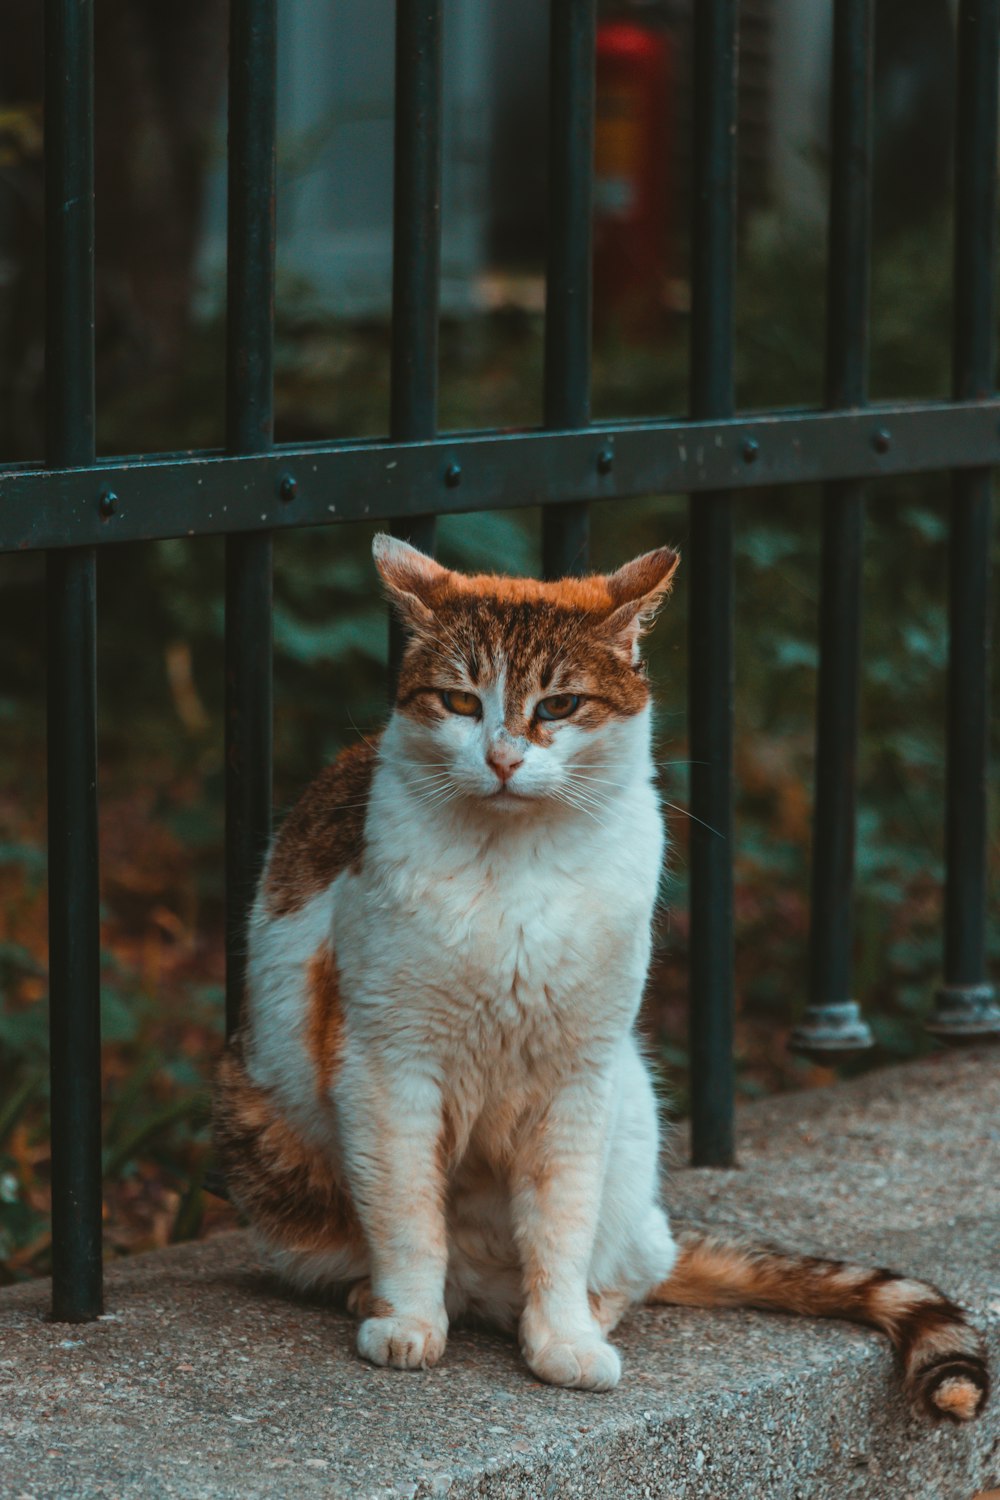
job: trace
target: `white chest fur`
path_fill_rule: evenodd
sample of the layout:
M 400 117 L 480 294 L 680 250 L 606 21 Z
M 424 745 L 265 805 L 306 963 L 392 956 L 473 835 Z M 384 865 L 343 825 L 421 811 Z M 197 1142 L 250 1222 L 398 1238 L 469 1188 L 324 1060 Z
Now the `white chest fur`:
M 614 809 L 599 818 L 577 809 L 541 804 L 537 809 L 500 816 L 454 803 L 435 816 L 411 796 L 390 763 L 379 767 L 374 780 L 362 872 L 339 880 L 334 891 L 333 937 L 345 995 L 383 1036 L 399 1028 L 401 1045 L 410 1048 L 418 1035 L 467 1065 L 509 1052 L 512 1042 L 521 1056 L 566 1044 L 570 1032 L 574 1045 L 619 1034 L 637 1009 L 648 956 L 649 928 L 662 854 L 662 831 L 655 794 L 648 780 L 639 775 L 617 796 Z
M 309 959 L 327 936 L 335 957 L 349 1040 L 363 1057 L 380 1056 L 385 1063 L 432 1074 L 449 1091 L 467 1095 L 474 1113 L 489 1107 L 489 1099 L 529 1097 L 561 1070 L 591 1053 L 597 1061 L 619 1045 L 638 1009 L 649 956 L 650 924 L 663 857 L 663 832 L 648 747 L 648 724 L 635 725 L 634 754 L 617 775 L 612 795 L 597 813 L 547 800 L 504 815 L 460 799 L 429 807 L 394 754 L 391 726 L 371 784 L 361 869 L 345 870 L 298 914 L 269 921 L 260 906 L 251 938 L 250 978 L 254 1076 L 278 1091 L 301 1124 L 326 1129 L 307 1045 L 309 995 L 304 982 Z

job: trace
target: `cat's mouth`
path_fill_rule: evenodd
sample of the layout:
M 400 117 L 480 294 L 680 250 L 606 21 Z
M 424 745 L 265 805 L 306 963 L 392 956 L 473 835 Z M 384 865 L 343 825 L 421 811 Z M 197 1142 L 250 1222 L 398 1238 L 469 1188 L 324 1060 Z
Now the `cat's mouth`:
M 527 802 L 533 799 L 531 795 L 513 787 L 508 783 L 499 786 L 494 790 L 486 794 L 483 799 L 488 802 L 501 805 Z

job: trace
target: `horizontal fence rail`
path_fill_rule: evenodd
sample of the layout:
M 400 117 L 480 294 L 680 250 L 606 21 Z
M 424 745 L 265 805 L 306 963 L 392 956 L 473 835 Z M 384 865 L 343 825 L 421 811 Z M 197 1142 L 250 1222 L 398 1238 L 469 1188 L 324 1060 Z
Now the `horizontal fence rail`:
M 821 411 L 751 415 L 705 422 L 649 421 L 593 425 L 584 431 L 453 434 L 426 443 L 348 442 L 276 447 L 268 453 L 240 456 L 206 453 L 103 460 L 86 469 L 45 470 L 27 465 L 0 472 L 0 552 L 261 530 L 349 521 L 389 521 L 393 516 L 602 501 L 656 494 L 683 494 L 821 482 L 834 478 L 875 479 L 896 475 L 1000 465 L 1000 398 L 978 401 L 871 405 L 863 411 Z
M 226 537 L 227 1030 L 241 1016 L 245 918 L 270 825 L 272 537 L 294 527 L 376 522 L 431 549 L 437 516 L 497 508 L 540 507 L 546 577 L 586 568 L 590 506 L 650 495 L 690 496 L 690 740 L 692 749 L 691 918 L 692 1154 L 698 1164 L 724 1166 L 733 1160 L 733 512 L 739 502 L 770 486 L 822 485 L 823 549 L 809 988 L 795 1045 L 813 1057 L 868 1044 L 868 1032 L 850 992 L 864 512 L 880 480 L 905 474 L 952 473 L 945 974 L 929 1026 L 956 1038 L 1000 1034 L 1000 1017 L 986 963 L 988 703 L 993 470 L 1000 464 L 1000 399 L 995 392 L 997 102 L 1000 0 L 959 0 L 952 401 L 868 403 L 873 0 L 835 0 L 832 70 L 830 235 L 824 409 L 734 414 L 735 204 L 738 0 L 699 0 L 695 10 L 690 417 L 591 422 L 591 224 L 597 0 L 550 0 L 549 202 L 543 412 L 532 430 L 438 433 L 438 380 L 444 0 L 397 0 L 391 397 L 388 439 L 274 445 L 273 390 L 277 0 L 231 0 L 230 19 L 226 450 L 94 458 L 93 0 L 46 0 L 46 461 L 0 471 L 0 552 L 48 551 L 48 751 L 54 1315 L 75 1321 L 97 1316 L 101 1305 L 99 934 L 96 769 L 96 549 L 124 542 L 220 534 Z

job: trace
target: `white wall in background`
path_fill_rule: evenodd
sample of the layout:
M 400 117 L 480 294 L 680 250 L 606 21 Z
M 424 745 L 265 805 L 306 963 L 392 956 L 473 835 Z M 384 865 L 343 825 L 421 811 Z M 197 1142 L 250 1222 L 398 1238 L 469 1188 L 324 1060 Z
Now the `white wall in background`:
M 279 0 L 278 151 L 279 155 L 277 251 L 279 299 L 284 307 L 297 302 L 328 314 L 385 316 L 391 305 L 394 39 L 394 0 Z M 445 0 L 443 183 L 442 308 L 460 312 L 475 301 L 475 278 L 483 266 L 487 230 L 490 8 L 476 0 Z M 221 122 L 218 165 L 208 189 L 202 273 L 204 310 L 217 309 L 223 299 L 225 255 L 225 122 Z
M 826 178 L 820 164 L 828 149 L 829 80 L 833 3 L 827 0 L 774 0 L 771 182 L 776 207 L 783 216 L 806 222 L 826 218 Z

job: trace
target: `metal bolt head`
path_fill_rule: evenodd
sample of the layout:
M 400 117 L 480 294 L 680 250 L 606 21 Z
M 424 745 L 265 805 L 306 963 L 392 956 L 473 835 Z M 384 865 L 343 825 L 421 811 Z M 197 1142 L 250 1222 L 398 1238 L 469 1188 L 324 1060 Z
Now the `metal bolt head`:
M 597 454 L 596 465 L 598 473 L 605 475 L 612 471 L 614 460 L 614 454 L 611 448 L 605 447 Z
M 455 488 L 461 483 L 462 473 L 461 465 L 457 463 L 452 463 L 447 466 L 444 475 L 445 484 L 450 488 Z
M 287 473 L 282 476 L 279 486 L 279 495 L 282 502 L 288 503 L 295 499 L 298 489 L 298 482 L 292 474 Z
M 110 489 L 102 492 L 99 498 L 98 505 L 100 515 L 105 519 L 112 517 L 116 513 L 119 503 L 118 496 Z
M 742 447 L 742 456 L 745 463 L 750 464 L 754 463 L 759 456 L 760 446 L 758 441 L 752 438 L 748 438 L 744 440 Z
M 880 454 L 884 454 L 888 452 L 891 446 L 891 436 L 888 430 L 884 428 L 880 428 L 873 434 L 872 441 L 873 446 L 876 452 Z

